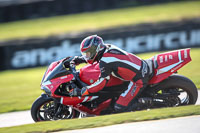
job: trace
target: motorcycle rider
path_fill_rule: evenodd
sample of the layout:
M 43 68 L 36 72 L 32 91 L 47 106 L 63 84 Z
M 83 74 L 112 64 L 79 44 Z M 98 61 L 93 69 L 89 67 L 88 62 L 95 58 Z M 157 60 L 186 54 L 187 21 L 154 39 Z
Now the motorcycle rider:
M 103 89 L 106 85 L 111 75 L 112 75 L 124 81 L 128 81 L 130 82 L 127 89 L 120 95 L 116 102 L 114 106 L 115 111 L 117 112 L 121 112 L 128 111 L 133 104 L 136 97 L 142 90 L 146 85 L 149 79 L 150 72 L 148 64 L 146 62 L 135 55 L 131 53 L 129 53 L 113 45 L 109 44 L 104 44 L 103 39 L 100 37 L 96 35 L 92 35 L 87 37 L 81 42 L 80 48 L 82 56 L 81 57 L 77 56 L 72 60 L 73 63 L 77 65 L 78 64 L 87 62 L 91 64 L 97 61 L 99 64 L 100 70 L 100 74 L 99 78 L 96 82 L 91 85 L 84 87 L 80 90 L 81 89 L 73 89 L 70 93 L 71 96 L 85 96 L 90 94 L 91 93 L 95 93 Z

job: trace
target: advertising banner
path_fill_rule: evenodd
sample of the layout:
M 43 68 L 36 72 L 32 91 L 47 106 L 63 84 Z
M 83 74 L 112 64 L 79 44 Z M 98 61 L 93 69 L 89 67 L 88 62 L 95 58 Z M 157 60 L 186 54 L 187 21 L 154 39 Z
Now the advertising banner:
M 4 46 L 0 46 L 1 60 L 4 62 L 0 69 L 2 70 L 9 69 L 17 69 L 31 67 L 42 66 L 47 65 L 53 61 L 61 59 L 65 57 L 70 56 L 80 55 L 80 44 L 83 39 L 89 35 L 97 34 L 103 38 L 105 43 L 113 44 L 127 51 L 135 54 L 138 53 L 167 50 L 179 49 L 183 48 L 200 47 L 200 20 L 189 20 L 182 22 L 165 23 L 155 24 L 145 24 L 134 26 L 130 26 L 96 31 L 73 35 L 67 35 L 57 36 L 40 39 L 31 39 L 22 41 L 18 41 L 4 42 Z

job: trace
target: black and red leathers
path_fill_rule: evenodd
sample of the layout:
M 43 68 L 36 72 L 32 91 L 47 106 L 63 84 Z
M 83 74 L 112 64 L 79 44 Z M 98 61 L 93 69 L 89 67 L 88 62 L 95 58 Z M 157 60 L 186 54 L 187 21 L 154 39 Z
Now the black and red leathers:
M 101 73 L 99 79 L 95 83 L 91 85 L 86 87 L 86 91 L 81 95 L 86 95 L 90 93 L 95 93 L 101 90 L 106 86 L 107 82 L 110 78 L 111 75 L 116 77 L 124 81 L 130 81 L 130 82 L 127 89 L 122 93 L 116 102 L 115 106 L 115 110 L 118 112 L 126 111 L 130 104 L 138 94 L 143 87 L 147 84 L 149 77 L 149 70 L 148 66 L 146 62 L 135 55 L 127 52 L 113 45 L 107 44 L 106 43 L 106 47 L 102 54 L 102 55 L 98 60 Z

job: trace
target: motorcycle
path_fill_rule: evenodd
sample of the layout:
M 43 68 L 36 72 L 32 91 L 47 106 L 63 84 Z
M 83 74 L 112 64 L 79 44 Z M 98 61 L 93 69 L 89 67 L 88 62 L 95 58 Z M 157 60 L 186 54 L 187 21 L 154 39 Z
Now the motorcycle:
M 68 94 L 74 88 L 81 88 L 85 86 L 90 85 L 98 80 L 100 72 L 98 63 L 88 64 L 83 67 L 79 70 L 76 70 L 76 66 L 72 65 L 65 66 L 66 62 L 70 62 L 72 59 L 72 57 L 66 57 L 68 58 L 51 63 L 44 75 L 41 84 L 41 88 L 44 92 L 40 97 L 36 99 L 32 106 L 31 111 L 32 118 L 35 122 L 42 121 L 77 118 L 91 116 L 110 114 L 114 113 L 114 104 L 120 95 L 120 94 L 124 92 L 127 87 L 129 83 L 121 80 L 113 76 L 112 75 L 105 88 L 97 93 L 91 94 L 87 96 L 81 96 L 73 97 Z M 176 74 L 178 70 L 186 64 L 191 61 L 190 53 L 190 49 L 185 49 L 177 50 L 159 54 L 145 61 L 148 63 L 149 67 L 153 74 L 149 81 L 147 86 L 142 92 L 135 100 L 134 104 L 131 106 L 130 111 L 134 111 L 146 109 L 166 107 L 172 107 L 195 104 L 197 100 L 198 94 L 197 89 L 195 85 L 191 80 L 184 76 Z

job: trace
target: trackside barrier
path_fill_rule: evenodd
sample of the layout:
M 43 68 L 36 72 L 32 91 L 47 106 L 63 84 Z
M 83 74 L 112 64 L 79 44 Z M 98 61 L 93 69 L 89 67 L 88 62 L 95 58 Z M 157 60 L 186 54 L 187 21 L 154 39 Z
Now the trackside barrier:
M 118 27 L 110 29 L 100 30 L 89 32 L 80 33 L 72 34 L 65 34 L 57 36 L 52 36 L 44 38 L 32 38 L 24 40 L 13 40 L 5 42 L 0 42 L 0 59 L 1 61 L 0 70 L 28 68 L 31 67 L 43 66 L 47 65 L 53 61 L 58 60 L 67 56 L 80 55 L 79 47 L 82 40 L 87 36 L 93 34 L 97 34 L 103 37 L 105 43 L 110 43 L 114 44 L 123 49 L 129 52 L 136 53 L 150 52 L 153 51 L 170 50 L 191 47 L 200 47 L 200 19 L 194 19 L 190 20 L 183 20 L 180 22 L 151 23 L 130 26 L 122 27 Z

